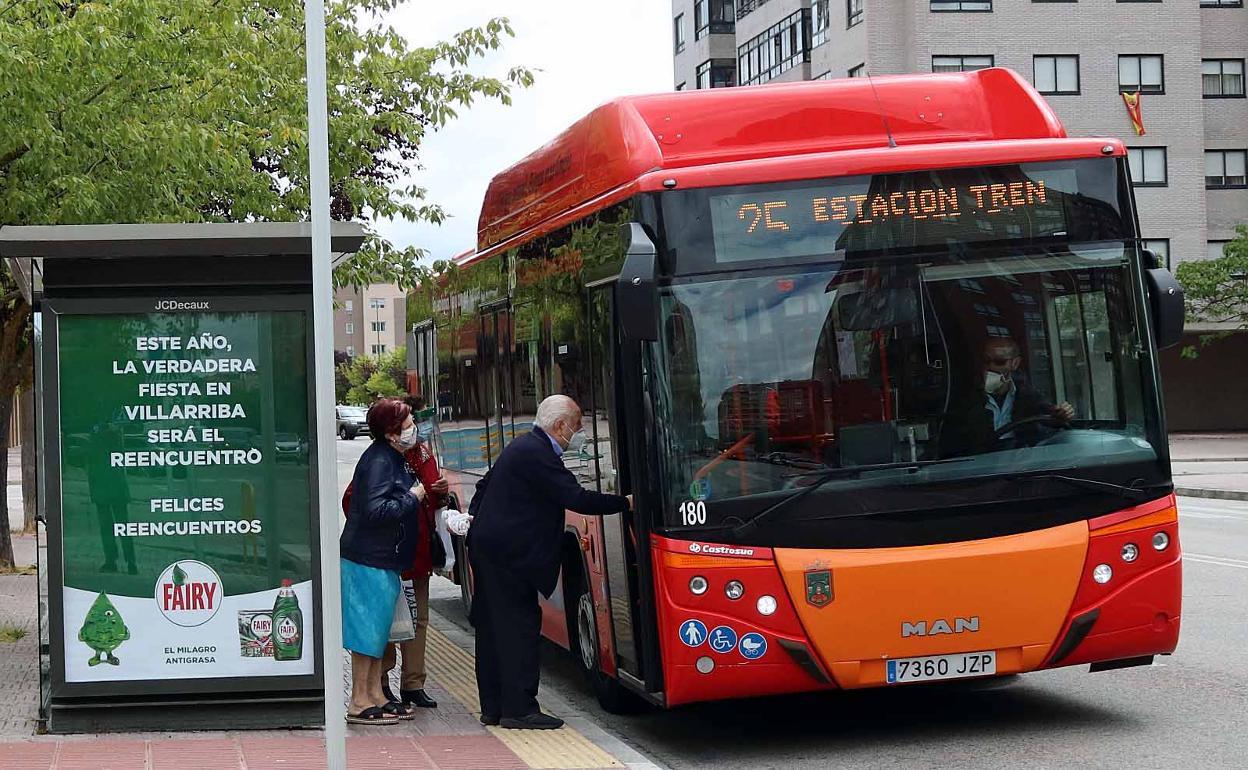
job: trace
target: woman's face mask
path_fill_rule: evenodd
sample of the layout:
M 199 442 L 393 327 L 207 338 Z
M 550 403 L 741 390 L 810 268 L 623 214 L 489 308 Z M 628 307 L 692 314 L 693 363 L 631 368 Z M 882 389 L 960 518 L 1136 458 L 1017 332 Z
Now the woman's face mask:
M 412 425 L 402 430 L 397 440 L 398 448 L 403 451 L 410 449 L 416 445 L 418 441 L 418 435 L 416 426 Z

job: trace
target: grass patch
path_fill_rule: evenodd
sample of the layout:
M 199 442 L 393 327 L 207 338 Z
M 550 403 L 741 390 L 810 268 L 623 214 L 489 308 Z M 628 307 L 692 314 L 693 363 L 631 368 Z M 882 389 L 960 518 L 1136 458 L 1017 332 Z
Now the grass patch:
M 9 625 L 0 625 L 0 643 L 14 643 L 26 637 L 28 633 L 25 629 Z
M 10 567 L 4 566 L 0 566 L 0 575 L 35 575 L 37 572 L 37 567 L 34 565 L 28 565 L 24 566 L 14 566 Z

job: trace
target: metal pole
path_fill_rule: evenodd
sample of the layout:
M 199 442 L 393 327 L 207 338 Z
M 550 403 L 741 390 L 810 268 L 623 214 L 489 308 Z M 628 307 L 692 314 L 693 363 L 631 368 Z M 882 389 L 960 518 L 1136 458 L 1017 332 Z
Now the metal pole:
M 314 357 L 318 500 L 320 524 L 320 555 L 322 636 L 321 643 L 324 679 L 325 738 L 328 770 L 347 770 L 344 692 L 343 688 L 340 567 L 339 560 L 339 516 L 336 498 L 336 477 L 335 436 L 330 420 L 334 404 L 332 305 L 333 296 L 329 207 L 327 95 L 324 0 L 305 0 L 311 228 L 312 237 Z

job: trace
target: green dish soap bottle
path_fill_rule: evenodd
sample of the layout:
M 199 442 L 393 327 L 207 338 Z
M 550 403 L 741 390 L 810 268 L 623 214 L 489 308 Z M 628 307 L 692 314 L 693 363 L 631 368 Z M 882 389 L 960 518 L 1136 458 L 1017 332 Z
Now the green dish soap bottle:
M 302 656 L 303 632 L 303 618 L 297 597 L 291 587 L 291 580 L 284 579 L 274 604 L 272 614 L 273 652 L 275 660 L 280 661 L 300 660 Z

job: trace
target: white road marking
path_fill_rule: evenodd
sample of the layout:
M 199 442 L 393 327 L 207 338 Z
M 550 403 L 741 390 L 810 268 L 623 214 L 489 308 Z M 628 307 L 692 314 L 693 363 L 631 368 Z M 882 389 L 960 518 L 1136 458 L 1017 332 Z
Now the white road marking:
M 1182 555 L 1184 560 L 1248 570 L 1248 560 L 1244 560 L 1203 554 L 1197 554 L 1186 552 Z

